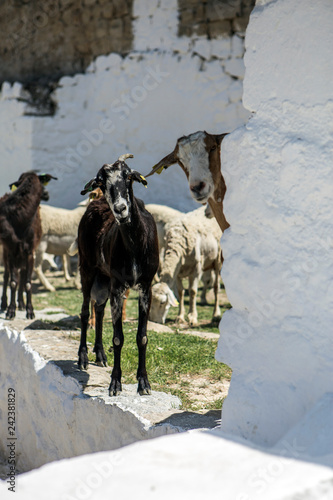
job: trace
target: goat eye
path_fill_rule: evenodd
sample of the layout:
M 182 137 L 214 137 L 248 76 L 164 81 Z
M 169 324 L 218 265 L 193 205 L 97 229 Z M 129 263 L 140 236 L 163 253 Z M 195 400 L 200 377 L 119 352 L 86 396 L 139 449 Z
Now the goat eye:
M 211 147 L 211 151 L 212 151 L 216 150 L 217 146 L 215 145 Z

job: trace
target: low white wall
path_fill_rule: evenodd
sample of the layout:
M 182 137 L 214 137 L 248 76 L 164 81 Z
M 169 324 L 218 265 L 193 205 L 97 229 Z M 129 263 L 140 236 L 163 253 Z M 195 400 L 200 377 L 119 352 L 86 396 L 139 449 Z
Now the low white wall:
M 110 498 L 135 498 L 139 500 L 181 498 L 194 500 L 206 498 L 216 498 L 221 491 L 221 497 L 227 500 L 331 500 L 333 492 L 332 419 L 327 418 L 333 407 L 333 394 L 324 397 L 313 409 L 305 419 L 272 449 L 261 449 L 233 436 L 214 431 L 196 430 L 133 444 L 116 451 L 98 453 L 52 463 L 16 478 L 15 498 L 25 500 L 74 500 Z M 2 498 L 13 493 L 6 491 L 9 485 L 0 481 L 0 493 Z
M 200 130 L 216 133 L 228 132 L 245 122 L 249 114 L 241 105 L 242 90 L 244 41 L 238 36 L 209 40 L 204 37 L 178 37 L 178 4 L 176 0 L 149 1 L 135 0 L 134 5 L 134 49 L 127 57 L 122 58 L 116 54 L 98 57 L 85 74 L 62 78 L 52 97 L 58 105 L 54 117 L 24 116 L 25 104 L 16 100 L 25 96 L 19 83 L 12 87 L 8 84 L 3 85 L 0 101 L 0 143 L 4 152 L 1 163 L 0 195 L 8 190 L 8 184 L 16 179 L 22 171 L 34 168 L 57 176 L 59 180 L 49 183 L 50 204 L 72 209 L 81 199 L 80 190 L 104 163 L 114 162 L 121 154 L 129 152 L 135 155 L 130 165 L 144 174 L 148 173 L 153 165 L 174 148 L 178 137 Z M 185 211 L 198 208 L 190 195 L 185 175 L 177 165 L 160 176 L 150 177 L 148 189 L 136 186 L 136 194 L 148 203 L 163 203 Z
M 91 398 L 84 395 L 78 382 L 71 377 L 66 377 L 58 367 L 50 362 L 46 363 L 27 343 L 23 335 L 0 325 L 0 391 L 1 395 L 0 402 L 1 431 L 0 440 L 0 455 L 6 474 L 9 470 L 8 460 L 10 452 L 8 446 L 15 437 L 15 469 L 20 472 L 31 470 L 51 461 L 104 450 L 111 450 L 141 440 L 175 432 L 178 430 L 169 425 L 151 426 L 150 422 L 130 411 L 125 411 L 115 404 L 105 404 L 104 400 L 97 398 Z M 13 398 L 15 392 L 15 416 L 9 413 Z M 15 423 L 11 422 L 15 418 Z
M 223 235 L 222 244 L 224 259 L 222 274 L 228 296 L 233 308 L 223 316 L 220 328 L 221 334 L 216 357 L 230 366 L 233 370 L 229 394 L 223 406 L 222 427 L 224 431 L 245 437 L 257 443 L 271 445 L 302 417 L 323 394 L 332 388 L 333 366 L 332 328 L 333 322 L 332 206 L 333 190 L 332 124 L 333 120 L 333 60 L 330 53 L 333 42 L 333 6 L 329 0 L 312 1 L 280 0 L 276 2 L 261 1 L 252 13 L 246 35 L 245 75 L 243 100 L 247 109 L 255 114 L 249 121 L 226 138 L 222 147 L 223 164 L 222 169 L 226 179 L 227 191 L 224 205 L 226 217 L 231 226 Z

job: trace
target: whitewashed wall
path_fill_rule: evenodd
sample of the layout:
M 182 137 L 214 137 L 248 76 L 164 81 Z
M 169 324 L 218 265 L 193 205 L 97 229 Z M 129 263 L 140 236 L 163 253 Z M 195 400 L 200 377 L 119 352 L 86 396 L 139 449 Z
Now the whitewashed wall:
M 1 368 L 0 389 L 1 393 L 0 404 L 0 475 L 10 472 L 8 461 L 10 450 L 7 446 L 13 435 L 17 445 L 15 453 L 16 462 L 15 467 L 19 473 L 36 468 L 48 462 L 98 451 L 115 449 L 143 439 L 147 439 L 179 431 L 167 424 L 154 426 L 147 420 L 135 412 L 135 401 L 130 401 L 131 409 L 125 399 L 115 404 L 107 397 L 87 397 L 82 391 L 80 384 L 72 377 L 65 376 L 60 368 L 50 362 L 46 362 L 27 343 L 23 333 L 19 334 L 5 327 L 0 322 L 0 364 Z M 159 407 L 158 398 L 152 395 L 155 400 L 155 408 Z M 14 401 L 13 407 L 9 408 L 9 400 Z M 7 425 L 10 420 L 11 428 Z
M 148 173 L 153 165 L 174 148 L 178 136 L 205 129 L 213 133 L 229 132 L 246 121 L 249 114 L 241 104 L 244 42 L 238 35 L 210 41 L 198 36 L 190 38 L 177 36 L 178 20 L 177 0 L 148 1 L 138 0 L 134 4 L 134 49 L 125 59 L 115 54 L 99 57 L 88 69 L 86 74 L 62 78 L 53 97 L 59 107 L 54 117 L 24 117 L 24 104 L 16 101 L 23 93 L 20 84 L 3 84 L 0 105 L 0 146 L 3 153 L 0 159 L 1 170 L 0 193 L 6 192 L 9 184 L 23 171 L 33 168 L 56 175 L 60 180 L 50 183 L 50 204 L 71 208 L 80 201 L 80 190 L 105 162 L 114 162 L 121 153 L 130 152 L 135 155 L 130 164 L 142 173 Z M 197 208 L 190 196 L 186 179 L 179 167 L 175 166 L 161 176 L 155 176 L 150 180 L 148 190 L 138 185 L 135 192 L 147 202 L 163 203 L 185 211 Z
M 224 172 L 228 189 L 225 201 L 225 214 L 231 225 L 222 238 L 224 261 L 222 273 L 228 297 L 234 308 L 223 315 L 217 358 L 233 368 L 229 395 L 223 406 L 222 430 L 243 436 L 259 444 L 273 444 L 312 407 L 321 396 L 332 389 L 333 369 L 333 268 L 332 251 L 333 161 L 332 150 L 333 128 L 333 60 L 330 53 L 333 43 L 333 6 L 331 0 L 320 0 L 314 4 L 311 0 L 280 0 L 276 2 L 261 1 L 252 13 L 246 36 L 244 104 L 254 115 L 245 126 L 240 127 L 223 142 Z

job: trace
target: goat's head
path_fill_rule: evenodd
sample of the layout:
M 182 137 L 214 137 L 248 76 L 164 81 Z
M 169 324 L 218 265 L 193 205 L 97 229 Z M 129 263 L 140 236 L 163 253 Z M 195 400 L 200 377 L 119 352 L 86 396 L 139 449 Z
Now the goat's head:
M 141 182 L 142 184 L 147 185 L 145 178 L 138 172 L 129 168 L 125 161 L 134 155 L 126 154 L 120 157 L 114 164 L 105 164 L 98 172 L 95 178 L 91 179 L 85 186 L 81 194 L 83 195 L 97 188 L 101 189 L 108 203 L 117 223 L 120 224 L 131 222 L 132 188 L 133 181 Z
M 49 199 L 49 194 L 47 190 L 45 189 L 51 179 L 57 180 L 58 179 L 50 174 L 39 174 L 39 176 L 36 172 L 30 171 L 28 172 L 22 173 L 17 181 L 9 185 L 11 191 L 13 192 L 23 184 L 23 183 L 31 178 L 38 177 L 38 179 L 42 187 L 42 189 L 41 200 L 46 201 L 50 200 Z
M 167 168 L 171 165 L 177 163 L 179 164 L 187 176 L 192 197 L 199 203 L 206 203 L 210 197 L 214 198 L 214 191 L 221 181 L 221 172 L 220 149 L 222 139 L 228 134 L 213 135 L 203 131 L 199 131 L 178 139 L 175 149 L 156 164 L 151 171 L 146 177 L 156 172 L 161 173 L 163 169 Z M 215 199 L 218 202 L 222 200 Z

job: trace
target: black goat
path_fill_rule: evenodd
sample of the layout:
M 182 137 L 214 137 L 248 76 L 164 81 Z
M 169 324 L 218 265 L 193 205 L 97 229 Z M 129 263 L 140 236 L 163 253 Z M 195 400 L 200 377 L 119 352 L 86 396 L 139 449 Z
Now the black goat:
M 11 300 L 6 313 L 6 318 L 11 319 L 15 317 L 16 309 L 16 291 L 19 279 L 20 285 L 18 296 L 20 309 L 24 307 L 23 296 L 23 290 L 26 290 L 26 315 L 27 319 L 33 319 L 34 315 L 31 297 L 31 277 L 33 269 L 34 251 L 38 244 L 42 235 L 39 207 L 41 199 L 47 201 L 49 196 L 44 186 L 54 177 L 48 174 L 38 175 L 34 172 L 27 172 L 22 174 L 17 182 L 11 184 L 12 193 L 4 195 L 0 200 L 0 240 L 3 245 L 4 267 L 4 278 L 1 308 L 6 310 L 7 306 L 6 288 L 10 276 Z
M 139 358 L 137 375 L 139 395 L 150 394 L 151 390 L 146 370 L 147 324 L 151 301 L 151 283 L 159 264 L 159 255 L 156 225 L 152 216 L 145 208 L 142 201 L 134 197 L 132 186 L 134 180 L 146 185 L 147 181 L 137 172 L 130 169 L 124 160 L 133 155 L 123 155 L 113 164 L 103 166 L 95 178 L 88 182 L 81 194 L 85 194 L 90 190 L 100 187 L 105 197 L 90 203 L 80 222 L 78 232 L 78 243 L 83 301 L 81 312 L 81 338 L 78 365 L 86 369 L 88 365 L 86 338 L 89 315 L 89 304 L 91 299 L 96 301 L 95 308 L 96 318 L 94 351 L 96 355 L 96 363 L 106 366 L 106 356 L 103 348 L 102 337 L 103 316 L 106 303 L 110 296 L 113 330 L 114 363 L 109 390 L 110 396 L 119 394 L 121 390 L 121 351 L 124 341 L 122 322 L 122 311 L 125 292 L 131 287 L 139 290 L 139 315 L 137 335 Z

